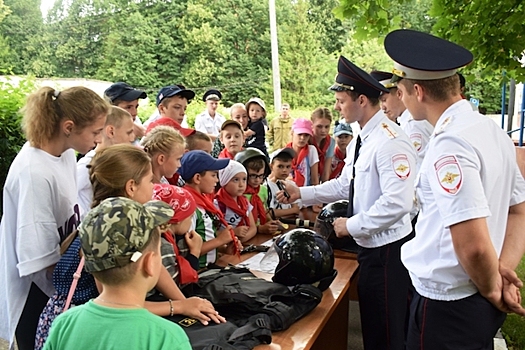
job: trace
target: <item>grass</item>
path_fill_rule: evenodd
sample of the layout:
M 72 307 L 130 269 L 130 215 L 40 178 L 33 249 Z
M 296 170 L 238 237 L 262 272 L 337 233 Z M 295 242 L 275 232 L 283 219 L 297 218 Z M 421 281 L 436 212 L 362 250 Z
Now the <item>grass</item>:
M 514 314 L 512 314 L 507 316 L 506 320 L 502 327 L 502 332 L 507 342 L 507 347 L 511 350 L 525 349 L 525 318 Z M 516 270 L 519 277 L 522 281 L 525 280 L 525 259 L 522 259 Z M 521 290 L 522 298 L 525 298 L 525 291 Z

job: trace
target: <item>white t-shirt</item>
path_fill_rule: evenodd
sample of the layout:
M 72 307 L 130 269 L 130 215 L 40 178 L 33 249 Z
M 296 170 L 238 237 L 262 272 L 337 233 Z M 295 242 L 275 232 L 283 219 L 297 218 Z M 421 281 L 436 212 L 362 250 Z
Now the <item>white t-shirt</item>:
M 78 226 L 79 218 L 79 208 L 77 202 L 76 175 L 76 163 L 75 152 L 71 149 L 66 151 L 59 157 L 55 157 L 40 149 L 35 148 L 26 143 L 12 163 L 7 177 L 3 193 L 3 215 L 0 228 L 0 337 L 12 342 L 17 325 L 28 295 L 32 281 L 46 294 L 51 295 L 54 291 L 50 276 L 47 272 L 46 268 L 56 263 L 60 259 L 59 243 Z
M 82 158 L 77 162 L 77 182 L 78 202 L 80 209 L 80 218 L 83 219 L 88 211 L 90 210 L 93 199 L 93 190 L 91 182 L 89 176 L 89 170 L 87 167 L 91 162 L 96 153 L 95 150 L 91 150 Z
M 305 157 L 302 162 L 298 165 L 298 170 L 305 178 L 305 182 L 304 186 L 309 186 L 311 183 L 311 172 L 310 170 L 311 166 L 315 165 L 315 164 L 319 163 L 319 159 L 318 154 L 316 147 L 312 145 L 308 145 L 308 157 Z
M 214 203 L 217 208 L 223 212 L 225 219 L 232 228 L 236 228 L 239 224 L 242 218 L 231 209 L 227 207 L 221 208 L 221 207 L 216 199 L 215 198 Z M 249 203 L 247 213 L 246 211 L 246 216 L 250 217 L 249 216 L 253 209 L 253 205 Z M 220 230 L 226 228 L 222 225 L 221 224 Z M 222 210 L 225 209 L 225 211 Z
M 525 201 L 525 182 L 517 166 L 515 148 L 508 136 L 491 120 L 472 110 L 468 101 L 462 100 L 450 106 L 437 121 L 433 137 L 428 144 L 426 154 L 416 181 L 416 189 L 421 208 L 417 222 L 415 238 L 403 245 L 401 249 L 401 259 L 409 272 L 413 285 L 419 294 L 435 300 L 458 300 L 474 294 L 478 291 L 458 260 L 452 241 L 450 226 L 476 218 L 485 218 L 492 243 L 497 255 L 500 255 L 505 237 L 509 207 Z
M 268 188 L 268 196 L 270 199 L 269 204 L 269 208 L 276 209 L 290 209 L 292 206 L 292 204 L 286 204 L 278 202 L 275 196 L 277 192 L 281 191 L 280 190 L 275 182 L 274 182 L 269 179 L 267 179 L 266 183 L 262 185 Z M 296 204 L 300 205 L 300 199 L 296 200 L 293 204 Z

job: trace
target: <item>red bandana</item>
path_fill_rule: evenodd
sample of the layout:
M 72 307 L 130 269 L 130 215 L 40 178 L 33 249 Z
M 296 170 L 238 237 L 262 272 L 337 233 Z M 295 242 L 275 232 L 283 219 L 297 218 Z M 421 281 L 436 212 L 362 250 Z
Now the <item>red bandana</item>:
M 247 199 L 243 196 L 238 196 L 236 202 L 232 197 L 224 188 L 220 188 L 216 196 L 217 201 L 225 206 L 241 217 L 241 222 L 240 220 L 239 226 L 249 226 L 250 222 L 249 218 L 247 214 L 249 207 L 249 203 Z
M 180 285 L 184 285 L 190 283 L 196 283 L 198 280 L 198 275 L 189 262 L 183 257 L 181 255 L 175 239 L 173 235 L 169 232 L 164 232 L 162 235 L 168 242 L 172 244 L 177 262 L 179 270 L 179 281 Z
M 228 227 L 230 225 L 226 221 L 223 214 L 213 203 L 209 195 L 202 194 L 190 186 L 186 185 L 183 187 L 188 190 L 193 196 L 196 202 L 197 206 L 203 209 L 210 214 L 216 217 L 219 221 L 224 227 Z M 230 234 L 234 243 L 236 241 L 236 237 L 233 229 L 230 229 Z M 235 243 L 234 244 L 234 254 L 240 256 L 240 252 Z
M 293 159 L 292 163 L 293 175 L 293 179 L 297 186 L 301 187 L 305 185 L 305 181 L 306 181 L 304 174 L 301 173 L 298 168 L 305 158 L 307 158 L 309 153 L 309 148 L 307 144 L 306 146 L 301 149 L 298 154 L 296 158 Z M 285 146 L 288 148 L 293 148 L 291 142 Z
M 267 221 L 264 205 L 259 195 L 260 186 L 255 188 L 249 185 L 248 184 L 244 193 L 246 194 L 250 194 L 251 198 L 250 202 L 253 207 L 252 213 L 255 221 L 259 220 L 260 224 L 264 225 Z
M 336 178 L 340 175 L 345 164 L 344 160 L 345 156 L 341 150 L 337 147 L 335 149 L 334 158 L 333 162 L 337 162 L 336 166 L 332 167 L 332 171 L 330 175 L 330 179 Z
M 318 172 L 320 179 L 322 175 L 325 163 L 325 159 L 326 153 L 331 143 L 331 138 L 328 134 L 321 142 L 320 145 L 323 145 L 321 146 L 317 145 L 316 140 L 315 142 L 315 137 L 311 137 L 312 144 L 315 146 L 318 152 L 319 161 L 318 166 L 319 172 Z
M 220 153 L 218 156 L 218 159 L 227 159 L 234 160 L 234 157 L 225 147 Z

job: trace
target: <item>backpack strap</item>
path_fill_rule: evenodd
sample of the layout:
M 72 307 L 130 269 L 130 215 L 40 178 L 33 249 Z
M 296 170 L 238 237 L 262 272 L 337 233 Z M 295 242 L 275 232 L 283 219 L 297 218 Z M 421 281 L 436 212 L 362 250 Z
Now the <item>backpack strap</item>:
M 64 307 L 63 312 L 67 311 L 70 306 L 71 302 L 72 299 L 78 283 L 79 278 L 81 277 L 81 273 L 84 266 L 85 260 L 84 256 L 82 256 L 82 257 L 77 268 L 77 269 L 73 275 L 73 280 L 71 285 L 69 291 L 67 298 L 66 303 Z

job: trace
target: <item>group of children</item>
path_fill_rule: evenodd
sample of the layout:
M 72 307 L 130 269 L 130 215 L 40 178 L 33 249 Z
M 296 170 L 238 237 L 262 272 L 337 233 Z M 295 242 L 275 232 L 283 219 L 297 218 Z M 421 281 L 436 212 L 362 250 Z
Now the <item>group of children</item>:
M 349 126 L 336 126 L 337 148 L 328 133 L 331 117 L 329 113 L 313 113 L 312 120 L 298 119 L 293 122 L 291 143 L 267 155 L 262 119 L 266 116 L 264 101 L 254 97 L 246 104 L 235 104 L 231 109 L 231 119 L 222 124 L 218 141 L 224 146 L 217 159 L 211 156 L 212 142 L 207 134 L 180 126 L 187 104 L 196 94 L 179 85 L 162 88 L 156 98 L 159 116 L 144 127 L 137 126 L 136 111 L 138 99 L 147 95 L 124 83 L 115 83 L 106 92 L 106 102 L 75 87 L 61 92 L 51 89 L 39 91 L 27 101 L 25 130 L 31 145 L 25 146 L 44 161 L 53 164 L 48 175 L 29 168 L 28 190 L 13 189 L 13 174 L 6 183 L 6 190 L 16 196 L 15 191 L 30 192 L 39 176 L 50 184 L 49 193 L 32 194 L 42 199 L 32 207 L 40 213 L 30 226 L 54 239 L 46 238 L 52 255 L 45 251 L 46 244 L 32 250 L 36 256 L 50 256 L 40 267 L 34 266 L 30 282 L 17 292 L 28 301 L 21 307 L 24 326 L 39 322 L 31 342 L 31 331 L 16 332 L 19 348 L 62 348 L 83 331 L 82 309 L 94 319 L 112 309 L 132 309 L 143 307 L 160 316 L 183 314 L 203 322 L 225 322 L 209 301 L 198 298 L 186 298 L 180 288 L 198 280 L 197 270 L 217 261 L 219 254 L 240 254 L 244 243 L 258 233 L 274 234 L 285 229 L 278 219 L 298 216 L 302 204 L 282 204 L 275 200 L 279 181 L 293 180 L 304 185 L 319 183 L 327 171 L 317 169 L 320 158 L 325 168 L 340 170 L 345 148 L 343 138 L 352 134 Z M 138 211 L 152 219 L 147 208 L 152 198 L 167 203 L 172 209 L 170 217 L 140 232 L 123 222 L 129 213 Z M 11 306 L 4 308 L 8 322 L 1 333 L 10 340 L 21 314 L 10 314 Z M 59 207 L 64 197 L 57 196 L 69 182 L 77 194 L 70 193 L 63 209 Z M 76 178 L 69 159 L 71 148 L 84 155 L 76 165 Z M 35 270 L 45 275 L 52 270 L 52 278 L 46 288 L 36 278 Z M 12 230 L 17 237 L 20 233 L 5 222 L 5 217 L 17 213 L 4 208 L 3 231 Z M 68 304 L 79 311 L 65 313 L 52 328 L 47 342 L 49 331 L 56 318 L 66 309 Z M 131 282 L 142 284 L 132 296 L 125 293 Z M 158 232 L 160 246 L 143 244 Z M 16 302 L 10 290 L 2 290 L 6 303 Z M 86 104 L 85 119 L 78 118 L 78 104 Z M 39 124 L 38 118 L 50 118 L 54 124 Z M 63 210 L 62 218 L 45 209 Z M 112 257 L 101 256 L 101 243 Z M 154 268 L 156 256 L 165 268 Z M 110 246 L 123 244 L 126 249 L 116 250 Z M 4 238 L 2 250 L 11 249 Z M 57 238 L 48 223 L 53 221 Z M 107 235 L 118 235 L 118 239 L 108 239 Z M 137 135 L 143 135 L 138 146 Z M 13 276 L 4 285 L 12 284 Z M 335 155 L 341 161 L 334 164 Z M 69 320 L 79 317 L 72 325 Z M 75 273 L 79 280 L 73 283 Z M 26 309 L 32 312 L 26 317 Z M 130 340 L 138 335 L 129 335 Z

